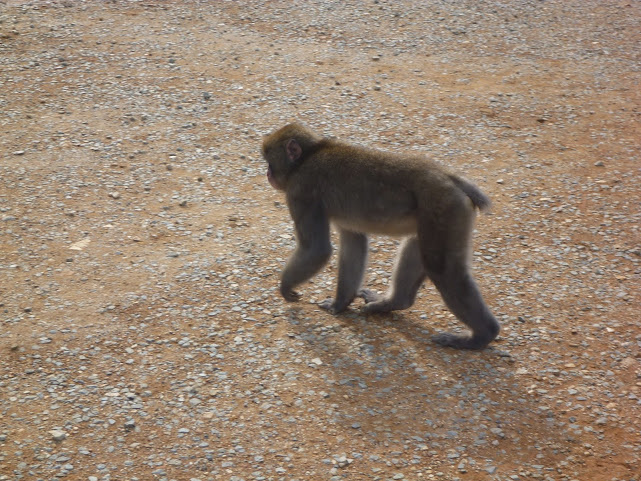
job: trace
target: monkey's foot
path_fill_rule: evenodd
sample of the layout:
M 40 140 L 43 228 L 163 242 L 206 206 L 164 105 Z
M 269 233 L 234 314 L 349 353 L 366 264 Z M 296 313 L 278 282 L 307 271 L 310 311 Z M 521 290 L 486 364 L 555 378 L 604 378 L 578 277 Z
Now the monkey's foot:
M 360 311 L 366 314 L 381 313 L 387 313 L 398 309 L 387 299 L 383 299 L 379 301 L 366 303 Z
M 457 349 L 482 350 L 491 342 L 486 339 L 478 337 L 472 336 L 458 335 L 450 333 L 441 333 L 432 337 L 433 341 L 440 345 Z
M 334 299 L 330 298 L 318 303 L 319 307 L 328 311 L 332 314 L 336 314 L 341 312 L 346 309 L 348 304 L 340 305 Z
M 362 298 L 367 304 L 378 301 L 381 299 L 381 295 L 374 291 L 369 289 L 362 289 L 357 293 L 357 297 L 358 297 Z
M 407 308 L 410 304 L 405 305 L 400 303 L 395 299 L 383 296 L 371 290 L 365 289 L 358 293 L 358 296 L 364 299 L 366 303 L 360 311 L 366 314 L 379 313 L 387 313 L 393 311 Z

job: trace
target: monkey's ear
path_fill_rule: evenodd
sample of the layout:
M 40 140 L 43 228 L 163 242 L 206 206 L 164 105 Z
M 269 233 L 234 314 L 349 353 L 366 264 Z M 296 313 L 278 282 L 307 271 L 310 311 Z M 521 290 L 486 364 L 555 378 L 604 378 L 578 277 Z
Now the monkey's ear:
M 286 151 L 288 158 L 291 162 L 295 162 L 301 158 L 302 152 L 302 148 L 298 142 L 294 138 L 287 141 L 286 147 Z

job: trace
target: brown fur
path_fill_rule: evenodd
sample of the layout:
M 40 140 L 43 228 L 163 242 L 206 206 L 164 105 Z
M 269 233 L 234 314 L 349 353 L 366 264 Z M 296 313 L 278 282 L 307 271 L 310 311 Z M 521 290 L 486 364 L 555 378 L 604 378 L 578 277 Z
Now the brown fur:
M 489 198 L 476 186 L 433 161 L 417 156 L 402 155 L 369 149 L 322 137 L 301 124 L 292 123 L 265 137 L 262 152 L 268 164 L 268 177 L 274 187 L 285 192 L 288 206 L 296 227 L 298 246 L 285 268 L 281 281 L 281 292 L 288 301 L 299 298 L 292 288 L 313 276 L 327 261 L 331 252 L 329 241 L 329 222 L 333 223 L 341 233 L 341 255 L 339 263 L 339 280 L 336 299 L 323 302 L 321 306 L 333 312 L 342 311 L 359 295 L 368 301 L 365 312 L 381 312 L 408 307 L 414 300 L 418 288 L 427 275 L 434 282 L 450 308 L 473 332 L 472 337 L 443 334 L 435 339 L 442 344 L 464 348 L 482 348 L 498 335 L 498 324 L 487 308 L 468 270 L 467 261 L 476 208 L 483 209 L 490 205 Z M 360 290 L 366 257 L 367 233 L 411 237 L 404 245 L 395 270 L 395 285 L 383 300 L 371 292 Z

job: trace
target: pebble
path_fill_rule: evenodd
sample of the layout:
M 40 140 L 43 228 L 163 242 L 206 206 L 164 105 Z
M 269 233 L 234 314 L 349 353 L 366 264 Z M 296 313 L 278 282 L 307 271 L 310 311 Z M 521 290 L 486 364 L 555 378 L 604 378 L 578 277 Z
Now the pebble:
M 67 435 L 67 433 L 63 431 L 59 430 L 53 430 L 49 431 L 49 435 L 50 434 L 52 439 L 57 442 L 60 442 L 66 439 Z

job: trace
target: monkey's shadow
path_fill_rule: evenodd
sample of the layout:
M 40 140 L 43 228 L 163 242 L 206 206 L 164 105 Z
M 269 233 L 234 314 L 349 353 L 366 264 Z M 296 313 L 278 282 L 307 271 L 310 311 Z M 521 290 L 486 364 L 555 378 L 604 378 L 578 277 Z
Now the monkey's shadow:
M 337 414 L 348 432 L 357 426 L 361 434 L 373 437 L 375 442 L 381 441 L 385 434 L 390 432 L 425 440 L 466 430 L 467 423 L 489 410 L 514 410 L 512 400 L 516 395 L 521 402 L 518 409 L 523 415 L 522 426 L 536 424 L 533 418 L 537 405 L 518 385 L 515 392 L 515 361 L 508 353 L 494 347 L 479 351 L 462 351 L 439 346 L 430 340 L 435 331 L 427 320 L 414 321 L 411 314 L 365 315 L 353 309 L 334 316 L 313 305 L 303 307 L 290 307 L 288 313 L 289 328 L 310 352 L 308 365 L 318 372 L 317 382 L 330 404 L 338 404 Z

